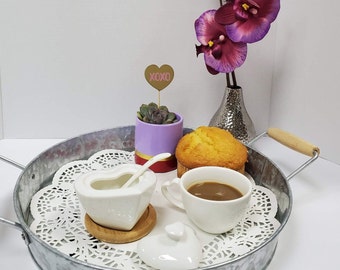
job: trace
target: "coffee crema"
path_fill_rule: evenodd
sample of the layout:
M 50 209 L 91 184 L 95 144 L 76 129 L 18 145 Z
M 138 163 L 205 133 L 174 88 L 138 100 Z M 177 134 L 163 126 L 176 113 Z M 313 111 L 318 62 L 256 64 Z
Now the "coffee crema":
M 237 189 L 236 188 L 226 184 L 222 183 L 215 182 L 214 180 L 207 180 L 200 182 L 192 185 L 186 190 L 193 195 L 203 199 L 218 201 L 234 200 L 243 196 L 241 192 Z

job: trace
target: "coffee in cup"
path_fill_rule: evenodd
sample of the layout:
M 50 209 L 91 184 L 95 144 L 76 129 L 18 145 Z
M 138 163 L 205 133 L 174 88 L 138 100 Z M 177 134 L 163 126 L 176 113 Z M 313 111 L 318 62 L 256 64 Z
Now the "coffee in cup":
M 252 183 L 246 176 L 236 171 L 227 168 L 212 166 L 207 166 L 192 169 L 183 174 L 181 178 L 175 178 L 174 180 L 166 182 L 162 185 L 162 193 L 169 201 L 176 206 L 185 210 L 190 220 L 198 227 L 204 231 L 209 233 L 216 234 L 227 232 L 236 226 L 241 220 L 248 208 L 252 190 Z M 178 186 L 180 191 L 180 198 L 176 197 L 173 191 L 172 185 Z
M 243 196 L 243 194 L 237 189 L 227 184 L 216 182 L 213 180 L 206 180 L 192 185 L 186 190 L 193 195 L 203 199 L 219 201 L 232 200 L 237 199 Z

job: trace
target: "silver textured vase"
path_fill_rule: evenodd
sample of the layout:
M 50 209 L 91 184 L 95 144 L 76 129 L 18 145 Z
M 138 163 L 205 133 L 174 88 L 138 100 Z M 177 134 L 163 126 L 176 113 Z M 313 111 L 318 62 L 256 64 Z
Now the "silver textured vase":
M 256 133 L 255 130 L 254 125 L 246 109 L 243 98 L 243 91 L 241 87 L 237 86 L 236 87 L 232 86 L 231 87 L 227 86 L 220 106 L 210 121 L 209 126 L 215 126 L 229 131 L 236 138 L 245 144 L 255 137 Z

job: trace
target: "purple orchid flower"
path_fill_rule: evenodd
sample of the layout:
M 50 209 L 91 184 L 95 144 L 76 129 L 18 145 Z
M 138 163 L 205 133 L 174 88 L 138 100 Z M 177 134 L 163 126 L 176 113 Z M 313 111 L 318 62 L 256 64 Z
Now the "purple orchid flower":
M 208 10 L 201 15 L 195 22 L 196 37 L 201 44 L 202 45 L 196 46 L 196 51 L 197 57 L 200 53 L 204 53 L 204 59 L 209 72 L 214 75 L 220 73 L 227 73 L 231 72 L 244 63 L 247 53 L 247 44 L 242 42 L 235 42 L 230 39 L 227 34 L 224 25 L 218 24 L 215 20 L 215 16 L 216 10 Z
M 236 42 L 252 43 L 261 40 L 268 32 L 270 28 L 270 25 L 276 18 L 280 9 L 280 0 L 231 0 L 216 11 L 215 18 L 216 22 L 226 26 L 226 31 L 230 39 Z

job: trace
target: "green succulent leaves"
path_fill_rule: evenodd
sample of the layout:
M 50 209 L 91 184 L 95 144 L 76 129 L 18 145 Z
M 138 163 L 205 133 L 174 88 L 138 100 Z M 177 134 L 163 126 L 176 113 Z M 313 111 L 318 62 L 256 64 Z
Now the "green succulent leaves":
M 177 120 L 176 114 L 172 112 L 169 112 L 168 108 L 165 106 L 158 106 L 156 103 L 152 102 L 147 105 L 148 104 L 143 104 L 140 106 L 140 110 L 137 112 L 137 116 L 141 121 L 153 124 L 170 124 L 176 122 Z

